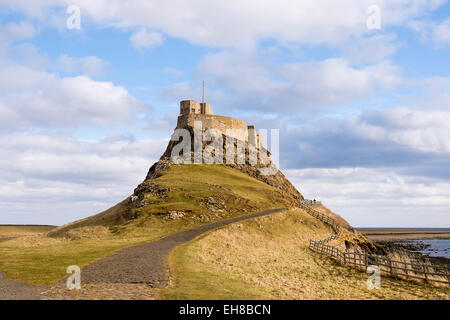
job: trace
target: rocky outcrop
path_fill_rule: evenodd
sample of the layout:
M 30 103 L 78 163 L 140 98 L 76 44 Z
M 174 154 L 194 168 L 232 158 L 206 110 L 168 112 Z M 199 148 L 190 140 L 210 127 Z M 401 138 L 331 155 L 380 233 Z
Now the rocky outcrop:
M 158 178 L 161 174 L 161 172 L 162 172 L 168 169 L 173 163 L 170 159 L 165 159 L 162 157 L 159 161 L 152 165 L 145 179 L 145 180 L 149 180 Z
M 133 195 L 129 198 L 129 202 L 134 207 L 138 208 L 146 206 L 146 200 L 151 197 L 163 198 L 167 195 L 165 194 L 170 191 L 170 188 L 161 187 L 154 183 L 141 183 L 134 191 Z
M 268 161 L 257 156 L 257 162 L 253 163 L 250 158 L 252 150 L 248 143 L 244 143 L 244 163 L 238 164 L 236 153 L 238 149 L 238 142 L 236 139 L 233 146 L 234 163 L 230 164 L 226 164 L 227 152 L 227 147 L 226 143 L 228 139 L 227 135 L 222 134 L 222 147 L 223 163 L 267 184 L 278 189 L 283 193 L 289 196 L 298 204 L 299 201 L 304 199 L 302 195 L 273 163 L 270 158 L 270 152 L 263 148 L 259 151 L 268 155 Z M 183 142 L 182 137 L 179 141 L 171 140 L 159 161 L 154 164 L 150 169 L 146 177 L 146 181 L 154 179 L 160 176 L 163 171 L 168 169 L 174 163 L 172 159 L 174 147 Z M 181 152 L 177 155 L 181 158 L 190 159 L 190 163 L 194 163 L 194 144 L 191 143 L 190 154 L 185 155 Z M 191 141 L 194 141 L 194 131 L 192 127 L 186 128 L 190 133 Z M 213 143 L 202 141 L 202 150 Z M 271 174 L 265 174 L 264 169 L 271 169 Z

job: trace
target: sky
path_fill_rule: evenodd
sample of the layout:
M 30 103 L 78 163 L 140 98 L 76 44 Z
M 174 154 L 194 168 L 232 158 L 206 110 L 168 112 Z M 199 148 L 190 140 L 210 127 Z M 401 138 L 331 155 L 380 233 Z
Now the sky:
M 149 168 L 162 154 L 176 125 L 180 99 L 201 100 L 202 80 L 206 82 L 206 98 L 216 114 L 240 118 L 257 128 L 280 129 L 280 168 L 305 197 L 319 200 L 357 227 L 450 227 L 450 2 L 443 0 L 277 0 L 222 1 L 210 0 L 70 0 L 0 0 L 0 224 L 62 224 L 100 212 L 126 198 L 144 178 Z

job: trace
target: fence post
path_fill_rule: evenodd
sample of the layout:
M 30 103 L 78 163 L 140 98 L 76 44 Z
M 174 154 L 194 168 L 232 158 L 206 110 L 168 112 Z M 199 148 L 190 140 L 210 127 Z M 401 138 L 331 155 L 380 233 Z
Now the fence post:
M 389 261 L 389 272 L 392 276 L 393 272 L 392 263 L 392 260 L 389 258 L 386 259 Z
M 367 271 L 369 260 L 369 256 L 368 254 L 364 254 L 363 257 L 364 259 L 365 271 Z
M 426 282 L 428 283 L 427 269 L 425 263 L 421 262 L 421 264 L 423 271 L 425 279 Z

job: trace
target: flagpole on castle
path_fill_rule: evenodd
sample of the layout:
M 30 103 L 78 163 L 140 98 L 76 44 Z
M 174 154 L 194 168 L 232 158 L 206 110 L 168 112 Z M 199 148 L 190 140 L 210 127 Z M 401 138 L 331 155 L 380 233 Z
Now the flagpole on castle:
M 202 103 L 204 103 L 204 92 L 205 82 L 203 79 L 202 84 Z

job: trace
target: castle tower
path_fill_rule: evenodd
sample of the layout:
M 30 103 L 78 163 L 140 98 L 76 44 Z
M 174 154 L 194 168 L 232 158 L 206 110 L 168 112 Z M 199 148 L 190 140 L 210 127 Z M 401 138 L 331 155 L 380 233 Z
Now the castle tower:
M 184 100 L 180 102 L 180 115 L 189 114 L 206 114 L 213 115 L 213 113 L 209 103 L 198 103 L 197 101 L 193 100 Z
M 201 113 L 200 110 L 200 104 L 194 100 L 184 100 L 180 102 L 180 115 L 186 114 L 190 114 L 192 113 L 197 114 Z

